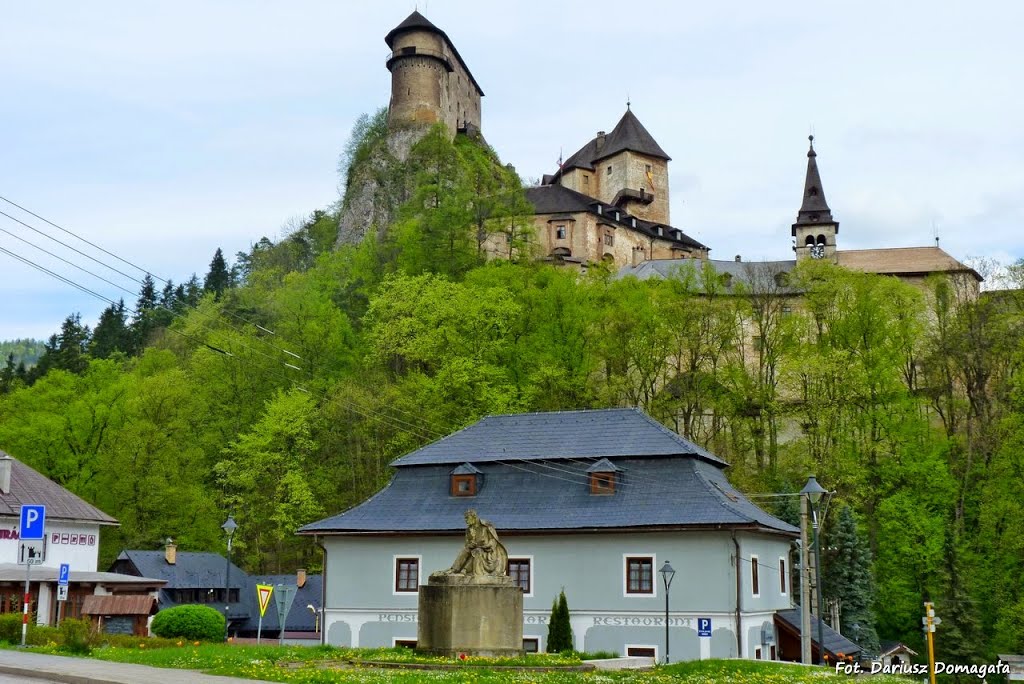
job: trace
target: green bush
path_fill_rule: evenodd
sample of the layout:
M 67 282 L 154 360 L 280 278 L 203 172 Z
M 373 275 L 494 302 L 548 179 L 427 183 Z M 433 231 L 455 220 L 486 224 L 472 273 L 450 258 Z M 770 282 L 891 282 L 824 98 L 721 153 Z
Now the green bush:
M 4 614 L 0 614 L 0 640 L 12 644 L 19 644 L 21 639 L 22 617 L 22 613 L 8 613 Z
M 60 650 L 79 655 L 88 655 L 99 642 L 99 635 L 90 621 L 86 619 L 65 619 L 59 624 Z
M 224 637 L 225 631 L 225 616 L 214 608 L 202 605 L 181 605 L 160 611 L 153 619 L 151 625 L 152 632 L 160 637 L 169 638 L 180 637 L 190 640 L 221 641 Z

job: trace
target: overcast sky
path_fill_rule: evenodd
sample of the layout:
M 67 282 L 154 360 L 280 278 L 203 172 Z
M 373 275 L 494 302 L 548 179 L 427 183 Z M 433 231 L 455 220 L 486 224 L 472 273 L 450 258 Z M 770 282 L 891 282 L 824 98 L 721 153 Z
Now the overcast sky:
M 451 37 L 483 89 L 483 133 L 490 144 L 525 177 L 538 177 L 621 117 L 627 103 L 670 156 L 671 222 L 711 248 L 713 259 L 791 259 L 790 227 L 801 200 L 808 132 L 813 130 L 826 197 L 840 225 L 839 248 L 930 245 L 938 231 L 942 247 L 959 259 L 978 255 L 1011 263 L 1024 255 L 1024 98 L 1022 94 L 1024 2 L 626 2 L 531 0 L 498 3 L 431 0 L 418 8 Z M 266 235 L 275 239 L 286 222 L 338 199 L 337 159 L 357 116 L 388 104 L 385 34 L 414 10 L 415 2 L 277 1 L 3 3 L 0 19 L 0 194 L 160 275 L 179 281 L 196 272 L 202 277 L 217 246 L 230 256 Z M 105 304 L 0 253 L 0 339 L 49 336 L 71 311 L 92 324 Z M 131 295 L 55 261 L 0 230 L 0 246 L 47 265 L 111 298 Z M 0 215 L 0 227 L 43 245 L 44 239 Z M 0 210 L 52 232 L 48 226 L 0 201 Z M 106 270 L 105 276 L 133 292 L 133 281 Z M 81 266 L 90 263 L 78 255 L 63 253 Z

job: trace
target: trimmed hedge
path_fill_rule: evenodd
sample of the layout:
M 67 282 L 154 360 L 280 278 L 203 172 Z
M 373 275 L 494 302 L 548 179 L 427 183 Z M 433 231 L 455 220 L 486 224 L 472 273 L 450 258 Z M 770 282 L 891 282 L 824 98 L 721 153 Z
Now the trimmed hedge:
M 225 616 L 214 608 L 203 605 L 181 605 L 160 611 L 153 619 L 151 625 L 152 632 L 159 637 L 170 638 L 180 637 L 190 640 L 223 641 L 225 633 Z

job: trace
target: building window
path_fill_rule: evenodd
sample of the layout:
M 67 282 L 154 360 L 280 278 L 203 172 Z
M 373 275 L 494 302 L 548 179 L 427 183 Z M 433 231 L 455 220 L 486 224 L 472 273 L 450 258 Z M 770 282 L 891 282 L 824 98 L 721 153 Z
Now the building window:
M 751 570 L 751 585 L 753 597 L 759 597 L 760 593 L 759 588 L 759 561 L 758 556 L 752 555 L 750 560 Z
M 755 653 L 754 655 L 755 659 L 760 660 L 762 659 L 762 648 L 760 647 L 756 647 L 755 649 Z
M 394 646 L 397 647 L 408 648 L 415 649 L 417 645 L 417 640 L 413 639 L 394 639 Z
M 763 340 L 762 336 L 758 335 L 752 335 L 752 346 L 754 350 L 759 352 L 763 350 Z
M 469 474 L 459 474 L 451 476 L 451 496 L 460 497 L 464 497 L 475 496 L 476 492 L 476 476 Z
M 657 659 L 657 649 L 653 646 L 632 646 L 626 645 L 626 655 L 629 657 L 647 657 Z
M 654 595 L 653 568 L 655 559 L 651 556 L 627 556 L 625 560 L 626 580 L 626 594 Z
M 418 591 L 418 574 L 420 561 L 419 557 L 395 557 L 395 593 L 414 593 Z
M 770 659 L 773 660 L 773 661 L 777 659 L 776 649 L 776 645 L 771 645 L 770 648 Z
M 609 175 L 609 177 L 612 173 L 612 166 L 610 165 L 608 166 L 607 167 L 607 175 Z
M 532 595 L 532 558 L 509 558 L 507 566 L 507 574 L 526 595 Z
M 539 653 L 539 638 L 535 637 L 524 637 L 523 642 L 523 648 L 524 652 L 529 653 Z
M 589 176 L 585 174 L 583 176 L 583 185 L 588 187 L 589 183 Z
M 787 572 L 786 559 L 779 557 L 780 592 L 784 597 L 788 592 L 788 576 Z
M 650 164 L 646 164 L 645 167 L 645 174 L 649 176 L 652 174 L 652 167 Z
M 792 309 L 791 307 L 787 305 L 788 306 L 783 306 L 781 311 L 783 316 L 788 316 L 792 314 Z
M 608 472 L 595 472 L 590 474 L 590 493 L 593 495 L 605 495 L 614 494 L 615 490 L 615 478 L 614 473 Z
M 610 233 L 604 233 L 604 244 L 607 246 L 614 246 L 614 236 Z
M 556 238 L 561 240 L 566 238 L 566 227 L 563 225 L 556 227 Z

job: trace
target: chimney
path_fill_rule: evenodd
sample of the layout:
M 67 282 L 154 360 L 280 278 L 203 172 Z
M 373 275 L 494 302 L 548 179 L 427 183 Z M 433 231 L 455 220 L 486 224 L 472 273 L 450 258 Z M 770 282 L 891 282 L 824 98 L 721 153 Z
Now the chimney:
M 165 545 L 165 560 L 170 565 L 176 565 L 176 545 L 172 538 L 167 538 Z
M 632 260 L 632 264 L 634 267 L 646 260 L 643 246 L 637 246 L 633 248 Z
M 742 255 L 736 255 L 735 258 L 735 262 L 739 263 L 742 261 L 741 256 Z
M 296 583 L 298 588 L 302 588 L 305 584 L 307 579 L 306 570 L 305 568 L 298 568 L 297 571 L 297 581 Z
M 0 493 L 5 494 L 9 494 L 11 490 L 11 478 L 13 459 L 5 453 L 0 452 Z
M 602 149 L 605 143 L 606 135 L 605 131 L 598 131 L 596 135 L 596 145 L 598 152 Z

